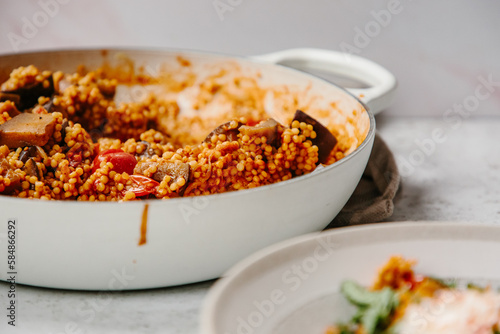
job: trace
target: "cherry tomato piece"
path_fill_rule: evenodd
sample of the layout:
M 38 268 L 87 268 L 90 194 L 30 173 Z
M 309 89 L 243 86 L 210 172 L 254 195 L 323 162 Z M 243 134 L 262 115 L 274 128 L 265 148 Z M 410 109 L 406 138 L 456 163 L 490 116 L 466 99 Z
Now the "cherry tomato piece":
M 254 126 L 258 124 L 259 123 L 261 122 L 253 119 L 250 119 L 249 121 L 248 119 L 245 125 L 250 126 Z
M 137 196 L 135 197 L 140 197 L 148 195 L 154 193 L 159 185 L 159 182 L 145 176 L 141 175 L 131 175 L 130 178 L 133 182 L 133 185 L 125 191 L 131 191 Z
M 131 154 L 125 152 L 120 149 L 110 149 L 102 152 L 97 155 L 93 162 L 92 172 L 95 172 L 100 166 L 103 161 L 107 162 L 111 162 L 113 165 L 113 170 L 118 173 L 126 172 L 131 175 L 132 174 L 137 163 L 136 158 Z

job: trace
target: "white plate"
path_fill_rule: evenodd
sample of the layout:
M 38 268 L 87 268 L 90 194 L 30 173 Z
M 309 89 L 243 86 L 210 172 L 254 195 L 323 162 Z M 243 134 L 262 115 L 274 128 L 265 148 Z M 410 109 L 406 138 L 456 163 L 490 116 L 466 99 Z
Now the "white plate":
M 285 334 L 323 334 L 326 327 L 338 321 L 348 320 L 354 309 L 339 294 L 340 283 L 346 279 L 353 279 L 368 286 L 373 280 L 379 267 L 384 264 L 391 255 L 397 254 L 418 260 L 416 271 L 429 275 L 446 278 L 461 278 L 475 280 L 500 280 L 500 226 L 473 224 L 430 222 L 406 222 L 381 224 L 344 228 L 303 236 L 271 246 L 243 260 L 229 271 L 210 291 L 205 301 L 201 321 L 201 334 L 258 334 L 262 333 Z

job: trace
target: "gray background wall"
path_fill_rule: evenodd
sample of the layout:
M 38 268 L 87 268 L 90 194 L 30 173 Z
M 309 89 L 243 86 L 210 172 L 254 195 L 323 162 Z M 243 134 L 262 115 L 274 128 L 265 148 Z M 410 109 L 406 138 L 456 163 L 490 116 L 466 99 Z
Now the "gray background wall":
M 400 84 L 396 101 L 384 114 L 416 116 L 430 115 L 440 117 L 456 104 L 461 104 L 481 84 L 477 77 L 500 82 L 500 0 L 446 0 L 442 1 L 382 0 L 221 0 L 159 1 L 108 0 L 104 1 L 48 0 L 32 1 L 0 0 L 0 53 L 11 53 L 31 50 L 96 46 L 101 47 L 120 46 L 163 47 L 204 50 L 239 55 L 251 55 L 297 47 L 315 47 L 338 50 L 351 45 L 357 54 L 380 63 L 396 75 Z M 500 115 L 500 91 L 497 87 L 471 111 L 471 115 Z

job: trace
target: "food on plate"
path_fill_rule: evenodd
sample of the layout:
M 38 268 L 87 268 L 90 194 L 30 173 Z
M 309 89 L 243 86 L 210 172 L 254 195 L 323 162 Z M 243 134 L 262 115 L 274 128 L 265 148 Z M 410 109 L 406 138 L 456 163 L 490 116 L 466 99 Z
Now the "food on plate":
M 294 117 L 285 121 L 276 119 L 266 112 L 264 106 L 266 91 L 250 79 L 244 77 L 222 82 L 224 71 L 198 82 L 192 72 L 181 78 L 154 76 L 106 67 L 91 71 L 81 67 L 75 73 L 51 72 L 30 65 L 15 69 L 1 86 L 0 99 L 0 194 L 14 197 L 63 200 L 110 201 L 204 195 L 258 187 L 313 172 L 318 164 L 331 164 L 349 154 L 355 146 L 346 131 L 327 128 L 306 112 L 297 109 Z M 218 114 L 214 106 L 221 99 L 231 104 Z M 183 68 L 189 68 L 190 62 L 181 62 Z
M 470 284 L 466 287 L 462 288 L 457 287 L 452 281 L 446 281 L 415 273 L 412 268 L 416 262 L 394 255 L 379 272 L 376 281 L 371 288 L 366 288 L 353 281 L 346 281 L 342 284 L 341 291 L 348 301 L 357 308 L 357 312 L 348 323 L 338 324 L 327 329 L 326 334 L 438 334 L 500 334 L 500 293 L 489 287 L 480 287 Z

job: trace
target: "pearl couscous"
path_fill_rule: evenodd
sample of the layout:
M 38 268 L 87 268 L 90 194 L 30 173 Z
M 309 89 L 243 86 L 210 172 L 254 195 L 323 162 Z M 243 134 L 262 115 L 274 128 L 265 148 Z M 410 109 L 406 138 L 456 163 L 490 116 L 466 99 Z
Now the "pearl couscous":
M 154 198 L 164 199 L 182 196 L 197 196 L 252 188 L 287 180 L 313 171 L 319 163 L 330 164 L 343 157 L 348 146 L 329 132 L 313 119 L 299 111 L 290 124 L 282 124 L 267 116 L 252 94 L 261 94 L 253 82 L 243 79 L 231 83 L 236 87 L 243 87 L 251 92 L 243 99 L 233 94 L 235 105 L 234 112 L 222 114 L 208 122 L 195 115 L 181 115 L 178 99 L 168 98 L 149 90 L 144 92 L 142 101 L 117 102 L 118 90 L 124 87 L 154 87 L 156 78 L 138 75 L 131 78 L 111 75 L 102 69 L 89 71 L 82 68 L 74 73 L 50 72 L 30 66 L 13 69 L 9 79 L 2 84 L 0 96 L 0 195 L 51 200 L 114 201 Z M 217 75 L 212 81 L 208 80 L 198 87 L 195 108 L 202 112 L 205 104 L 217 94 L 230 94 L 229 89 L 217 84 Z M 194 84 L 189 80 L 169 86 L 171 95 L 180 94 L 184 88 Z M 214 119 L 218 119 L 218 127 L 213 126 Z

